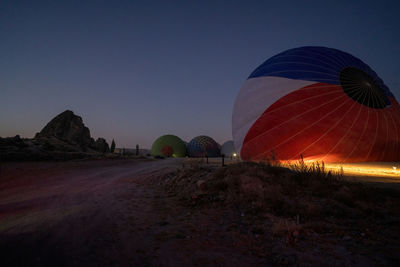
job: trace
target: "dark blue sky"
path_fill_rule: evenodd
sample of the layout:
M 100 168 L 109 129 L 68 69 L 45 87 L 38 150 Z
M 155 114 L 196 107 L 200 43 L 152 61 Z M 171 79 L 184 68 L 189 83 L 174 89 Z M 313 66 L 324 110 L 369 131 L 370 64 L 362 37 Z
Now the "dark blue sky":
M 188 141 L 195 136 L 203 134 L 211 136 L 221 143 L 231 138 L 231 117 L 234 100 L 241 86 L 250 73 L 259 65 L 273 55 L 287 49 L 307 45 L 318 45 L 336 48 L 352 54 L 361 59 L 377 72 L 398 99 L 400 96 L 400 5 L 398 1 L 268 1 L 111 1 L 0 1 L 0 137 L 19 135 L 32 138 L 52 117 L 69 108 L 82 117 L 94 137 L 104 137 L 109 141 L 114 137 L 118 147 L 134 147 L 137 143 L 144 147 L 150 147 L 155 138 L 163 134 L 175 134 Z

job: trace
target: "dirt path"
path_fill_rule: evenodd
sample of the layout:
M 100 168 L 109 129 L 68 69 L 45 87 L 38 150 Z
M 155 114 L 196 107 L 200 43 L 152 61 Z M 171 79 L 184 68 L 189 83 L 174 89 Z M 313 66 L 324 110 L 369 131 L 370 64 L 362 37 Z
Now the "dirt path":
M 9 266 L 30 266 L 34 265 L 55 266 L 230 266 L 246 266 L 264 262 L 246 251 L 239 251 L 235 239 L 241 239 L 229 231 L 222 235 L 221 213 L 210 210 L 200 212 L 180 206 L 174 196 L 168 196 L 162 186 L 159 186 L 160 178 L 181 166 L 183 160 L 175 159 L 153 161 L 99 161 L 48 163 L 10 163 L 3 166 L 0 181 L 0 250 L 2 262 Z
M 3 166 L 0 181 L 0 250 L 7 262 L 13 265 L 38 263 L 37 264 L 93 265 L 117 263 L 130 265 L 136 263 L 142 265 L 149 261 L 141 254 L 142 244 L 147 239 L 138 230 L 145 227 L 143 218 L 151 219 L 150 213 L 156 213 L 153 208 L 154 188 L 151 184 L 161 175 L 177 168 L 179 160 L 170 159 L 157 161 L 104 161 L 49 163 L 11 163 Z M 125 227 L 131 225 L 135 227 Z

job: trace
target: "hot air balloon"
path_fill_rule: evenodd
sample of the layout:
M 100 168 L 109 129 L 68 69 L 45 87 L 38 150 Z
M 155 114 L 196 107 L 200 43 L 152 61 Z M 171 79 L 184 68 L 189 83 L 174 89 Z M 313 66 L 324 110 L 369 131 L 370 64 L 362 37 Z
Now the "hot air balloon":
M 185 157 L 186 155 L 186 146 L 184 142 L 178 137 L 174 135 L 163 135 L 155 140 L 151 148 L 151 155 L 155 156 L 174 157 Z
M 266 160 L 272 155 L 282 161 L 293 161 L 301 158 L 312 161 L 341 162 L 400 161 L 400 111 L 399 104 L 389 89 L 373 70 L 361 60 L 349 54 L 336 49 L 321 47 L 301 47 L 285 51 L 270 58 L 252 72 L 241 89 L 235 102 L 232 120 L 232 129 L 235 146 L 243 160 Z
M 228 157 L 233 157 L 237 155 L 234 145 L 234 143 L 231 139 L 230 141 L 226 141 L 226 142 L 222 144 L 221 149 L 221 154 L 223 154 Z
M 190 157 L 219 157 L 220 155 L 220 145 L 214 141 L 211 137 L 205 136 L 198 136 L 194 138 L 187 144 L 187 152 Z

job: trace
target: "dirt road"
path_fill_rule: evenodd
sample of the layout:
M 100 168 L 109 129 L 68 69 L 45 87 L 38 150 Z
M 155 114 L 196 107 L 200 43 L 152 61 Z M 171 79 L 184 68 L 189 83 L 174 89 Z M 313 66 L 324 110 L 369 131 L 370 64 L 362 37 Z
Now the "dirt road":
M 194 266 L 244 266 L 265 264 L 265 259 L 259 259 L 236 247 L 238 243 L 247 241 L 233 241 L 231 237 L 222 236 L 219 227 L 222 213 L 211 210 L 198 212 L 179 206 L 174 196 L 168 196 L 158 183 L 160 178 L 181 166 L 182 159 L 166 159 L 154 161 L 133 161 L 125 160 L 69 162 L 9 163 L 2 166 L 0 182 L 0 255 L 3 266 Z M 235 239 L 242 239 L 237 235 Z
M 43 264 L 48 265 L 100 265 L 105 264 L 132 265 L 147 265 L 149 255 L 142 254 L 146 250 L 143 243 L 147 241 L 142 229 L 148 227 L 146 220 L 157 220 L 158 210 L 154 210 L 154 201 L 157 197 L 152 186 L 142 186 L 151 184 L 162 174 L 177 168 L 180 160 L 170 159 L 155 161 L 100 161 L 49 163 L 10 163 L 3 166 L 0 181 L 0 252 L 8 264 L 19 265 Z

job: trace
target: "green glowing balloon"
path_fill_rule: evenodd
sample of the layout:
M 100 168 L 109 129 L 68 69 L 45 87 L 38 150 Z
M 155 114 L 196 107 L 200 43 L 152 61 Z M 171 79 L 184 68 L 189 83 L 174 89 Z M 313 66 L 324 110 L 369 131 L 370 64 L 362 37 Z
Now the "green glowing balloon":
M 164 135 L 155 140 L 151 148 L 151 155 L 154 156 L 175 157 L 185 157 L 186 155 L 186 146 L 183 140 L 182 140 L 178 137 L 174 135 Z

